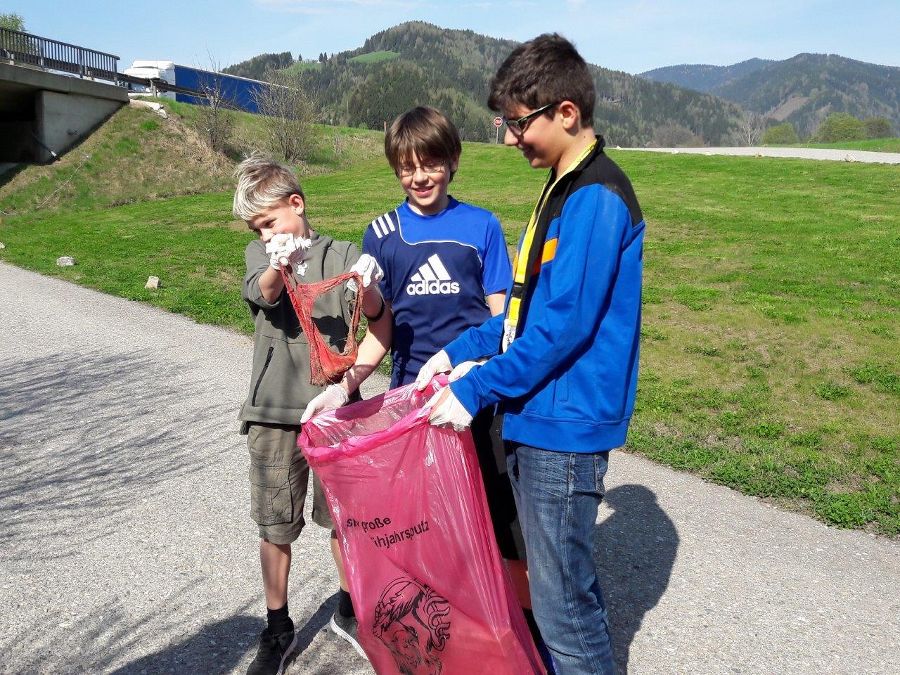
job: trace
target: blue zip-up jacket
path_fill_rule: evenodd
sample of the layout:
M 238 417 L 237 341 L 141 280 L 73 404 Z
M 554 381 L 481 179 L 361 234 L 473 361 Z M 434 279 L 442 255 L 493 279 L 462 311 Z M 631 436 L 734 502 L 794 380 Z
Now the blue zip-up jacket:
M 518 336 L 504 353 L 499 353 L 504 317 L 503 313 L 466 332 L 445 347 L 452 364 L 491 355 L 490 360 L 451 385 L 451 390 L 470 414 L 499 401 L 504 416 L 503 439 L 545 449 L 570 452 L 597 452 L 623 446 L 634 405 L 638 371 L 644 219 L 630 182 L 618 166 L 604 154 L 600 137 L 594 151 L 554 186 L 538 219 L 548 226 L 538 269 L 525 292 Z

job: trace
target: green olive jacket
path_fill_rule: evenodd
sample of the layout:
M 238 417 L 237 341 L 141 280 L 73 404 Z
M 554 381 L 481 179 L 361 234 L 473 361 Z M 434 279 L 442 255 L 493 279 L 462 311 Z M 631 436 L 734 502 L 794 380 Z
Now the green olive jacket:
M 259 277 L 269 267 L 270 257 L 265 250 L 265 242 L 257 239 L 248 244 L 245 251 L 246 271 L 242 287 L 242 297 L 248 304 L 255 323 L 253 359 L 249 393 L 240 411 L 241 433 L 246 433 L 249 423 L 256 422 L 299 426 L 299 420 L 308 402 L 323 389 L 310 383 L 310 365 L 309 342 L 301 327 L 285 289 L 274 303 L 267 302 L 259 289 Z M 312 245 L 303 261 L 307 264 L 305 275 L 297 278 L 299 282 L 317 282 L 345 273 L 358 259 L 360 254 L 358 246 L 313 232 Z M 355 294 L 348 291 L 336 289 L 316 299 L 312 318 L 324 339 L 338 352 L 344 348 L 351 318 L 351 304 Z

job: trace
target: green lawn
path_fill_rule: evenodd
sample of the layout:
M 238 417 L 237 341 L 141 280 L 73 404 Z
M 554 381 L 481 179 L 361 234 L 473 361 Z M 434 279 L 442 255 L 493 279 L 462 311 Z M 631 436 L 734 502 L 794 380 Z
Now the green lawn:
M 900 174 L 895 167 L 797 160 L 610 152 L 632 178 L 647 219 L 641 379 L 629 449 L 837 525 L 896 535 L 900 532 L 900 349 Z M 112 293 L 150 303 L 208 322 L 251 331 L 248 314 L 238 297 L 243 247 L 251 235 L 230 217 L 230 193 L 222 192 L 110 207 L 8 216 L 0 224 L 0 259 Z M 360 159 L 352 169 L 303 179 L 313 226 L 336 236 L 360 241 L 366 223 L 398 202 L 402 192 L 383 159 Z M 530 170 L 514 149 L 468 143 L 451 191 L 457 197 L 491 208 L 500 216 L 511 244 L 528 218 L 544 175 Z M 79 264 L 67 269 L 54 266 L 59 255 L 73 255 Z M 151 273 L 163 281 L 158 292 L 142 288 Z
M 797 144 L 792 147 L 861 150 L 879 152 L 885 152 L 896 153 L 900 152 L 900 138 L 896 137 L 886 138 L 861 140 L 830 143 L 813 143 Z

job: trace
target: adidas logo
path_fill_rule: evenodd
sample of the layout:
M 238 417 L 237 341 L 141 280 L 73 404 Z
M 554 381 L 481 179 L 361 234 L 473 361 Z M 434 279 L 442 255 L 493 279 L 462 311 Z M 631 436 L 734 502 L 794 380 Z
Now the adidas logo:
M 460 290 L 459 283 L 452 281 L 450 276 L 437 254 L 433 254 L 420 268 L 418 272 L 412 275 L 411 282 L 407 285 L 406 290 L 409 295 L 454 294 L 458 294 Z

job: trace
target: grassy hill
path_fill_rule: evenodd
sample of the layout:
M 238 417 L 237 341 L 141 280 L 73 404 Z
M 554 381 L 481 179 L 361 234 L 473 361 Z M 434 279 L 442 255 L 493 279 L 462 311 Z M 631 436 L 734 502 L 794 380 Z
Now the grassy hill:
M 631 176 L 647 219 L 642 360 L 637 409 L 628 444 L 629 450 L 841 526 L 862 528 L 894 536 L 900 533 L 900 398 L 900 259 L 896 254 L 900 217 L 900 190 L 895 167 L 836 162 L 627 153 L 609 152 Z M 212 179 L 194 176 L 204 164 L 148 158 L 116 142 L 155 118 L 145 111 L 124 110 L 95 137 L 110 147 L 91 156 L 96 178 L 79 183 L 85 168 L 69 183 L 79 185 L 63 210 L 21 208 L 62 185 L 72 166 L 30 167 L 0 191 L 0 260 L 187 315 L 199 320 L 250 332 L 249 314 L 239 297 L 243 247 L 252 235 L 231 217 L 226 167 Z M 358 243 L 369 220 L 400 201 L 400 188 L 382 157 L 362 150 L 302 178 L 314 227 Z M 544 175 L 530 170 L 515 150 L 493 145 L 466 143 L 452 194 L 496 211 L 512 244 L 526 222 Z M 222 180 L 215 191 L 181 187 L 173 174 L 168 185 L 174 196 L 144 202 L 139 187 L 123 180 L 124 197 L 117 197 L 101 183 L 125 169 L 152 179 L 154 170 L 182 166 L 181 181 Z M 146 125 L 144 144 L 170 143 L 168 127 Z M 73 255 L 79 264 L 64 269 L 54 265 L 59 255 Z M 151 273 L 163 281 L 158 291 L 143 288 Z M 323 139 L 359 132 L 322 129 Z
M 116 205 L 183 194 L 194 194 L 226 189 L 232 164 L 226 157 L 210 151 L 193 125 L 182 123 L 177 113 L 164 120 L 150 110 L 127 107 L 120 110 L 95 133 L 52 165 L 26 167 L 15 174 L 0 177 L 0 209 L 7 213 L 60 208 L 78 208 Z
M 449 30 L 422 22 L 408 22 L 373 35 L 360 48 L 332 55 L 326 62 L 289 66 L 302 72 L 306 86 L 315 94 L 324 123 L 380 129 L 398 114 L 417 104 L 431 104 L 441 109 L 453 119 L 466 140 L 491 140 L 496 132 L 490 121 L 494 114 L 485 107 L 490 78 L 517 43 L 462 30 Z M 611 145 L 634 146 L 665 143 L 662 134 L 677 129 L 698 144 L 728 145 L 738 142 L 738 126 L 742 113 L 738 106 L 715 97 L 596 66 L 591 66 L 599 98 L 594 121 Z M 225 70 L 248 76 L 259 75 L 260 63 L 276 64 L 282 55 L 261 55 Z
M 230 189 L 235 161 L 253 149 L 262 147 L 262 121 L 259 116 L 243 113 L 234 113 L 235 127 L 227 154 L 212 152 L 203 139 L 203 123 L 198 106 L 165 100 L 168 119 L 163 119 L 148 109 L 129 106 L 121 109 L 83 143 L 63 156 L 59 162 L 46 166 L 29 166 L 16 173 L 0 176 L 0 215 L 58 209 L 99 208 L 193 194 L 202 194 Z M 298 169 L 304 176 L 326 173 L 360 160 L 383 156 L 383 135 L 373 132 L 353 129 L 316 126 L 313 148 L 308 158 Z

